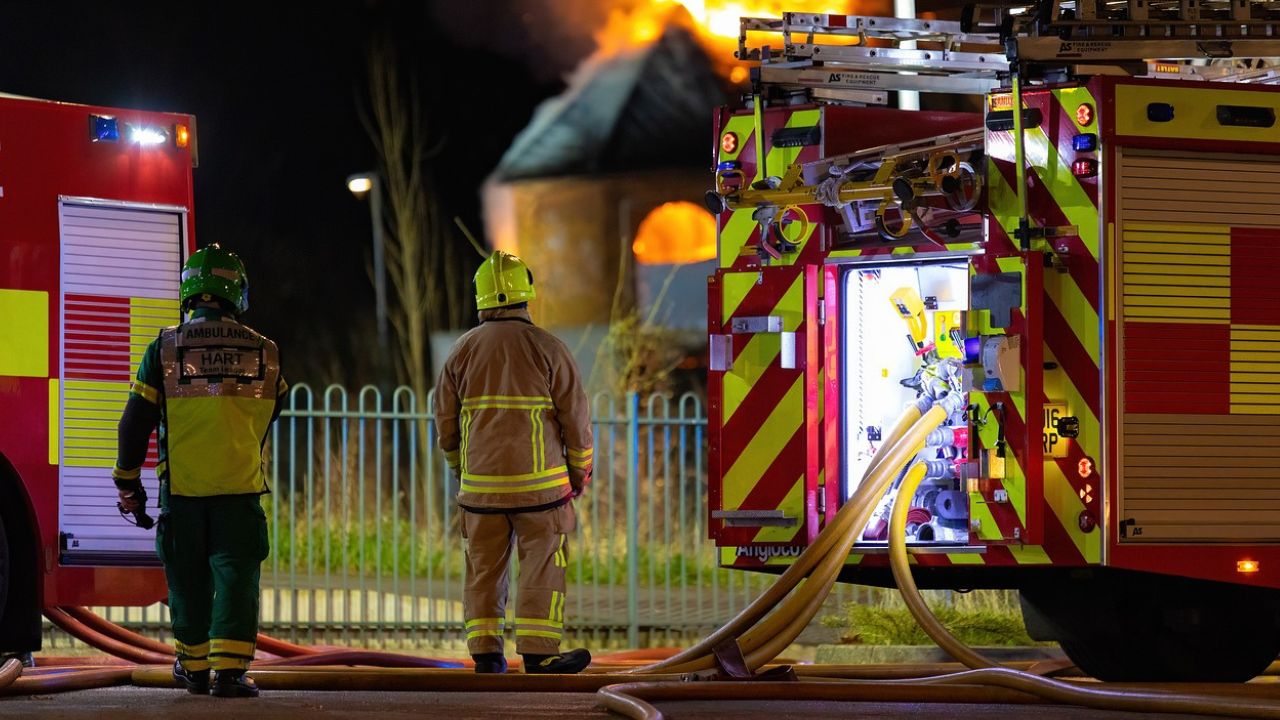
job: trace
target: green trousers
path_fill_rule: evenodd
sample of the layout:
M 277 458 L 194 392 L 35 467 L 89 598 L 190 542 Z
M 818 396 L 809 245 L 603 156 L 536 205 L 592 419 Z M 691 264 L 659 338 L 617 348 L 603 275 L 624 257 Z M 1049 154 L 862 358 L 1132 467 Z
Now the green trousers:
M 208 497 L 167 496 L 157 527 L 157 551 L 164 565 L 177 655 L 187 671 L 247 669 L 254 653 L 259 611 L 260 565 L 269 553 L 266 520 L 257 495 L 231 495 Z

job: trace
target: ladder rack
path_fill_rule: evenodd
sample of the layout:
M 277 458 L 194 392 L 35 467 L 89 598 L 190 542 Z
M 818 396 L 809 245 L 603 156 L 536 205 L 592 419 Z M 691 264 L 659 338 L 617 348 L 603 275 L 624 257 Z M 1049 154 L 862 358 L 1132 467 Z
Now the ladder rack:
M 1280 0 L 1042 0 L 1030 3 L 975 4 L 967 7 L 961 22 L 813 13 L 786 12 L 781 19 L 741 18 L 737 58 L 760 63 L 753 71 L 756 84 L 786 93 L 804 93 L 817 101 L 856 104 L 885 104 L 890 90 L 959 94 L 984 94 L 1007 84 L 1013 71 L 1032 81 L 1059 81 L 1071 76 L 1114 74 L 1246 83 L 1280 83 L 1273 60 L 1280 57 Z M 779 36 L 781 45 L 759 44 Z M 1252 58 L 1267 60 L 1254 64 L 1240 62 Z
M 959 22 L 788 12 L 781 19 L 741 18 L 738 59 L 760 61 L 757 78 L 761 84 L 788 90 L 809 89 L 815 99 L 837 102 L 885 104 L 889 90 L 969 94 L 984 94 L 1001 85 L 1010 68 L 997 34 L 963 33 Z M 772 46 L 751 46 L 749 41 L 762 33 L 781 34 L 782 46 L 779 55 Z

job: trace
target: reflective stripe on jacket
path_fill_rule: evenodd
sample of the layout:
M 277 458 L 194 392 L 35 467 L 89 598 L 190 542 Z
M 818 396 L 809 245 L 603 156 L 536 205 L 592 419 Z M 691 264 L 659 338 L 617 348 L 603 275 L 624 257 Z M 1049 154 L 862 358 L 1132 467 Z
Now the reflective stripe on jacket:
M 526 510 L 549 507 L 567 500 L 584 488 L 592 467 L 592 438 L 589 403 L 570 352 L 558 338 L 532 324 L 525 310 L 499 309 L 480 312 L 482 324 L 458 340 L 442 370 L 435 394 L 435 417 L 442 450 L 461 482 L 458 502 L 463 508 L 478 511 Z
M 163 406 L 170 494 L 199 497 L 221 495 L 268 492 L 261 450 L 282 388 L 279 354 L 276 344 L 250 328 L 230 319 L 205 319 L 197 317 L 181 325 L 164 329 L 159 337 L 161 366 L 163 371 Z

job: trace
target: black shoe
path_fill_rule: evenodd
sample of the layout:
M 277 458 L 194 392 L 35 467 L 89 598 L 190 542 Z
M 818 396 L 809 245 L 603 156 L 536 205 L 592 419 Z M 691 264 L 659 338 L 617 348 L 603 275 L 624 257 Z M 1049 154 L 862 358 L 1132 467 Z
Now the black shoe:
M 220 697 L 243 698 L 259 697 L 259 689 L 251 678 L 247 676 L 243 670 L 218 670 L 211 691 L 212 695 Z
M 478 674 L 491 673 L 505 673 L 507 669 L 507 661 L 502 653 L 481 653 L 472 656 L 475 662 L 475 671 Z
M 186 671 L 181 665 L 180 661 L 175 660 L 172 672 L 174 680 L 182 683 L 186 688 L 189 693 L 202 695 L 210 692 L 209 672 L 207 670 L 190 672 Z
M 524 673 L 529 674 L 576 674 L 588 667 L 591 661 L 591 654 L 585 649 L 576 649 L 561 654 L 551 655 L 538 655 L 526 654 L 522 656 L 524 660 Z

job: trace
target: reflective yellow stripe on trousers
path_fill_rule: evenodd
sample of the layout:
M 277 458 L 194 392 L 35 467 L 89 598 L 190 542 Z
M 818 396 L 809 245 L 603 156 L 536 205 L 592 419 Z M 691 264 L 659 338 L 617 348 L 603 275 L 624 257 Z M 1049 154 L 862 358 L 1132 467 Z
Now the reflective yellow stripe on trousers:
M 478 618 L 466 621 L 467 638 L 468 640 L 480 637 L 491 636 L 501 637 L 504 633 L 505 622 L 504 618 Z
M 560 640 L 563 633 L 563 623 L 557 620 L 522 618 L 515 618 L 517 636 L 540 637 Z

